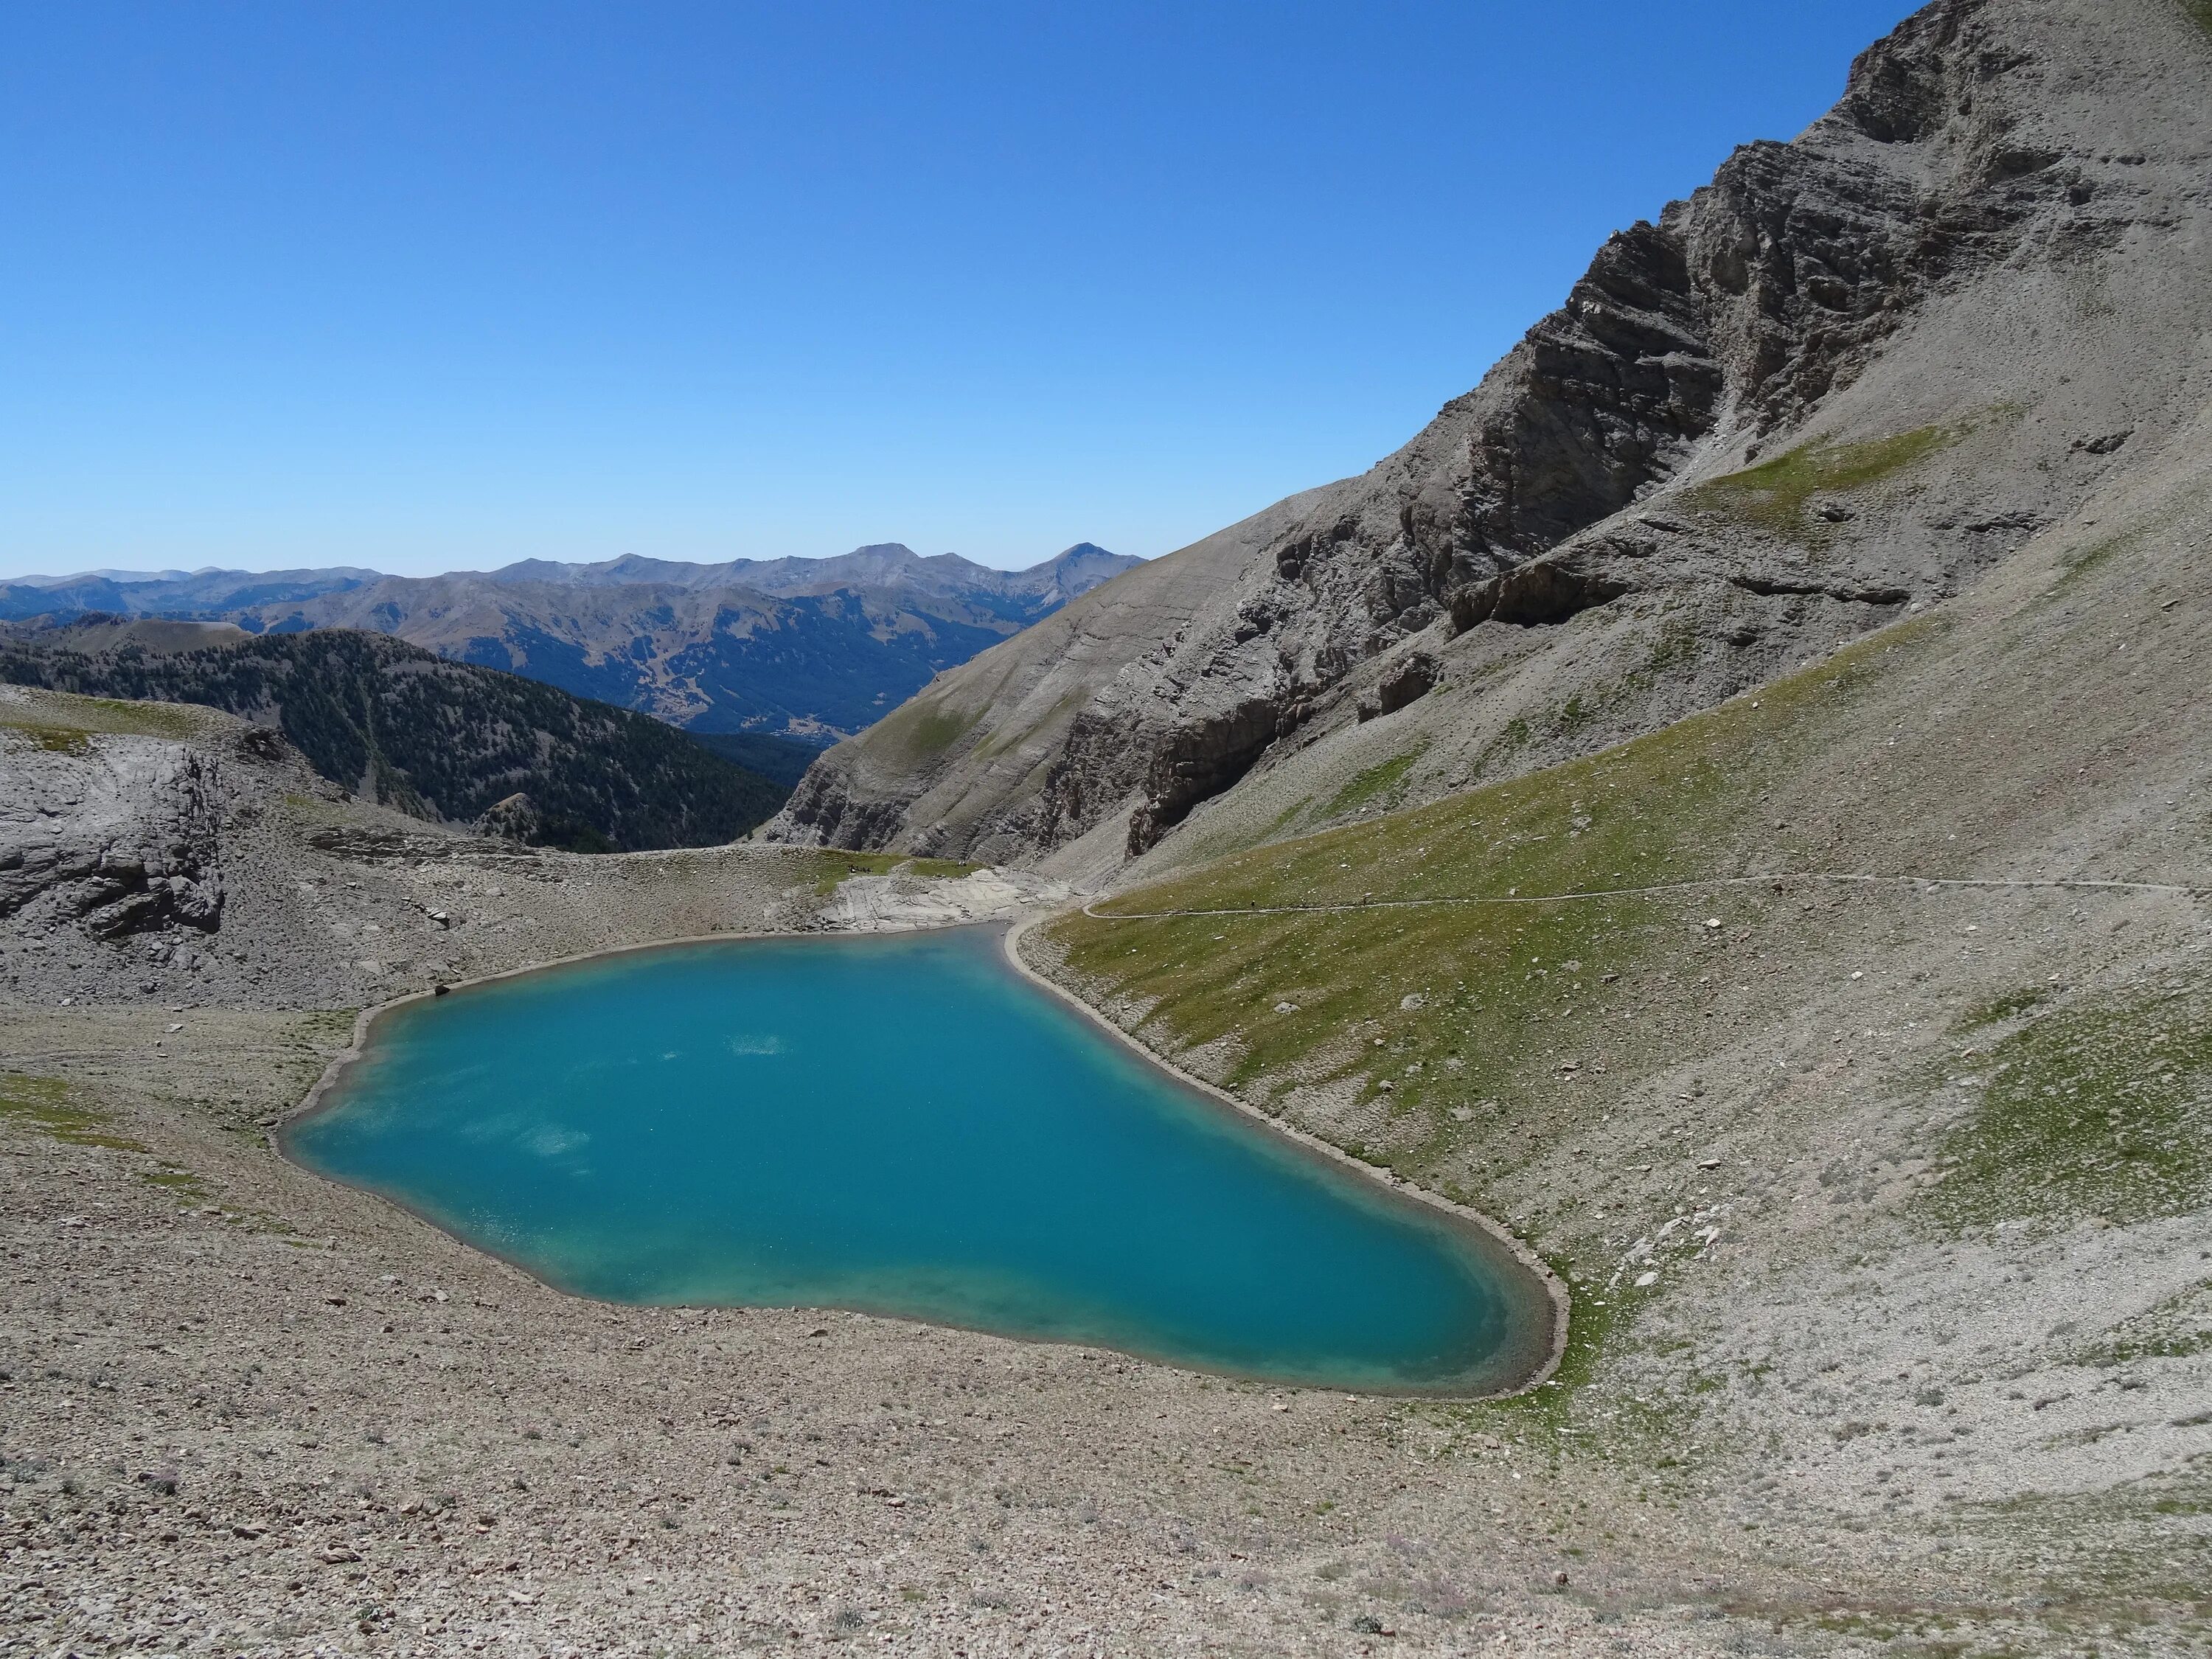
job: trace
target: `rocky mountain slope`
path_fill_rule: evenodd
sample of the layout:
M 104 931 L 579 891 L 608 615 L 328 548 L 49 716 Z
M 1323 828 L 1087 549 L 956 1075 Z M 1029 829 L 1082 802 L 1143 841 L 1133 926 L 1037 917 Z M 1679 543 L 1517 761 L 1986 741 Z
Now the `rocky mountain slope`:
M 993 570 L 951 554 L 925 558 L 896 544 L 861 548 L 841 557 L 694 564 L 631 556 L 586 566 L 530 560 L 495 571 L 412 579 L 352 569 L 103 575 L 0 583 L 0 621 L 100 614 L 232 623 L 253 634 L 341 627 L 392 634 L 454 660 L 499 668 L 705 732 L 776 732 L 817 743 L 866 726 L 944 669 L 955 665 L 1140 562 L 1082 543 L 1026 571 Z
M 938 679 L 892 718 L 827 753 L 768 833 L 791 841 L 1030 860 L 1094 878 L 1140 855 L 1176 859 L 1328 821 L 1354 804 L 1421 800 L 1648 731 L 1966 588 L 2110 483 L 2155 461 L 2204 401 L 2212 289 L 2207 159 L 2212 139 L 2204 29 L 2173 0 L 1938 0 L 1861 58 L 1835 110 L 1794 142 L 1745 146 L 1703 191 L 1609 240 L 1570 296 L 1468 393 L 1370 472 L 1297 497 L 1129 576 Z
M 243 717 L 289 738 L 325 780 L 419 818 L 463 824 L 487 819 L 511 838 L 592 852 L 721 844 L 747 832 L 777 808 L 787 787 L 715 755 L 663 723 L 512 675 L 449 661 L 386 635 L 337 629 L 253 636 L 226 625 L 105 620 L 0 632 L 0 682 L 121 699 L 200 705 Z

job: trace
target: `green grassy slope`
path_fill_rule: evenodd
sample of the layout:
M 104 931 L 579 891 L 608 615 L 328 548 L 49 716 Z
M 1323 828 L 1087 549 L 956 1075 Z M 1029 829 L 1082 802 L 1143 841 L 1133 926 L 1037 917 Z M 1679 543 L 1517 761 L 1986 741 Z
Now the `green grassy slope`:
M 1655 957 L 1691 950 L 1698 963 L 1744 932 L 1743 915 L 1769 908 L 1778 896 L 1766 887 L 1638 895 L 1624 890 L 1807 867 L 1807 848 L 1790 830 L 1749 829 L 1753 804 L 1802 758 L 1828 722 L 1849 722 L 1896 661 L 1940 644 L 1942 626 L 1917 623 L 1877 636 L 1782 684 L 1611 751 L 1375 821 L 1249 852 L 1097 906 L 1100 914 L 1375 902 L 1378 908 L 1292 915 L 1194 916 L 1154 922 L 1065 919 L 1051 933 L 1074 972 L 1148 1006 L 1172 1045 L 1191 1048 L 1233 1038 L 1240 1057 L 1227 1079 L 1237 1085 L 1294 1069 L 1308 1083 L 1361 1078 L 1370 1095 L 1382 1093 L 1375 1044 L 1390 1057 L 1392 1116 L 1422 1123 L 1422 1144 L 1457 1139 L 1450 1113 L 1534 1088 L 1565 1060 L 1582 1060 L 1601 1030 L 1612 1073 L 1650 1046 L 1656 1030 L 1595 1024 L 1627 996 L 1649 994 L 1660 981 L 1612 988 Z M 1527 902 L 1542 895 L 1621 893 L 1595 901 Z M 1491 902 L 1378 907 L 1442 897 Z M 1717 911 L 1726 913 L 1721 931 L 1702 926 Z
M 1854 496 L 1910 472 L 1913 466 L 1962 438 L 1968 428 L 1923 427 L 1877 440 L 1847 445 L 1817 441 L 1801 445 L 1771 460 L 1690 489 L 1680 498 L 1683 505 L 1698 512 L 1754 524 L 1775 535 L 1818 544 L 1825 541 L 1832 526 L 1812 511 L 1816 496 Z
M 2198 895 L 1943 881 L 2134 879 L 2212 892 L 2211 612 L 2194 600 L 2212 577 L 2212 485 L 2201 477 L 2099 508 L 2100 526 L 2046 539 L 1978 590 L 1703 714 L 1583 759 L 1299 839 L 1237 849 L 1059 918 L 1029 936 L 1027 954 L 1156 1050 L 1356 1156 L 1507 1221 L 1569 1284 L 1573 1315 L 1557 1381 L 1516 1401 L 1418 1410 L 1452 1457 L 1504 1439 L 1598 1510 L 1681 1515 L 1715 1573 L 1773 1565 L 1777 1516 L 1829 1516 L 1853 1483 L 1899 1536 L 1972 1536 L 1991 1603 L 2064 1591 L 2081 1621 L 2152 1630 L 2195 1618 L 2172 1516 L 2203 1499 L 2201 1477 L 2146 1478 L 2068 1498 L 2071 1441 L 2026 1402 L 2089 1387 L 2066 1368 L 2141 1366 L 2207 1352 L 2212 1321 L 2185 1231 L 2212 1201 L 2212 963 Z M 1921 1467 L 1913 1420 L 1948 1412 L 1944 1387 L 1974 1394 L 1975 1440 Z M 1929 1494 L 1967 1477 L 2013 1497 L 1887 1517 L 1909 1478 Z M 1865 1602 L 1869 1630 L 1913 1627 L 1923 1590 L 1894 1586 Z M 2142 1254 L 2100 1258 L 2081 1241 L 2141 1224 Z M 2179 1276 L 2176 1293 L 2123 1319 L 2130 1285 Z M 2078 1330 L 2043 1298 L 2079 1279 Z M 1388 764 L 1361 781 L 1372 805 L 1389 802 Z M 1813 879 L 1822 872 L 1905 878 L 1868 884 Z M 2055 1258 L 2081 1264 L 2011 1296 Z M 1777 1623 L 1814 1616 L 1782 1590 Z

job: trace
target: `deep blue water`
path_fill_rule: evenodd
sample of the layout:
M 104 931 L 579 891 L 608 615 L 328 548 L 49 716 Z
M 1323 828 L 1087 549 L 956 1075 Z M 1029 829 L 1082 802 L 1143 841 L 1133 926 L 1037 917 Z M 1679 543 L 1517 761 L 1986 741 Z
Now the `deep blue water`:
M 1010 970 L 994 929 L 886 937 L 708 943 L 599 957 L 409 1004 L 382 1017 L 320 1112 L 295 1126 L 289 1149 L 312 1169 L 387 1195 L 564 1290 L 613 1301 L 658 1304 L 831 1306 L 1103 1346 L 1253 1377 L 1352 1388 L 1451 1392 L 1518 1380 L 1542 1349 L 1549 1310 L 1533 1279 L 1471 1229 L 1316 1156 L 1182 1084 Z

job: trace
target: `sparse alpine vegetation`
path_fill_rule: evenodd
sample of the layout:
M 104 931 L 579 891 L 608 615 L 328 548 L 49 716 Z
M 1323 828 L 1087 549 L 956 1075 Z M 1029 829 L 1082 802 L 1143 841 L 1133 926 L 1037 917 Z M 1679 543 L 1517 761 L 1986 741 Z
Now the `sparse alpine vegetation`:
M 1929 426 L 1871 441 L 1843 445 L 1819 440 L 1796 447 L 1775 459 L 1686 489 L 1680 499 L 1694 510 L 1753 525 L 1780 537 L 1821 546 L 1832 538 L 1837 526 L 1856 515 L 1848 499 L 1907 473 L 1913 466 L 1964 436 L 1964 428 Z
M 1960 1085 L 1974 1091 L 1975 1109 L 1943 1146 L 1948 1174 L 1931 1200 L 1935 1213 L 1954 1226 L 2021 1220 L 2069 1224 L 2090 1217 L 2121 1224 L 2185 1213 L 2212 1200 L 2212 988 L 2199 973 L 2186 972 L 2135 989 L 2089 995 L 2074 1004 L 2031 1014 L 2026 1022 L 1961 1066 Z
M 1747 916 L 1779 902 L 1764 884 L 1713 892 L 1646 893 L 1640 889 L 1806 868 L 1787 835 L 1743 837 L 1748 803 L 1802 757 L 1899 657 L 1920 655 L 1942 630 L 1918 622 L 1892 629 L 1760 693 L 1599 755 L 1374 820 L 1247 852 L 1110 898 L 1048 930 L 1069 969 L 1109 1005 L 1145 1011 L 1141 1029 L 1173 1053 L 1227 1042 L 1226 1084 L 1353 1082 L 1384 1114 L 1373 1153 L 1410 1173 L 1474 1137 L 1502 1149 L 1534 1126 L 1531 1102 L 1568 1099 L 1561 1066 L 1577 1073 L 1601 1050 L 1613 1075 L 1663 1057 L 1651 1024 L 1619 1018 L 1623 1004 L 1662 1001 L 1689 1015 L 1712 999 L 1705 959 L 1757 924 Z M 1199 913 L 1151 921 L 1109 919 L 1172 910 Z M 1202 914 L 1303 907 L 1294 914 Z M 1729 920 L 1722 930 L 1703 927 L 1716 908 Z

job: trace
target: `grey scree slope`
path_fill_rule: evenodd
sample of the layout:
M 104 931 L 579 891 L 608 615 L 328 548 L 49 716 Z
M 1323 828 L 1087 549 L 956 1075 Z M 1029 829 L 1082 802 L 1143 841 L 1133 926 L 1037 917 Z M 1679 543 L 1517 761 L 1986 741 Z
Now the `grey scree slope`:
M 1955 592 L 2130 469 L 2148 465 L 2205 399 L 2206 319 L 2212 315 L 2212 63 L 2201 27 L 2172 0 L 1938 0 L 1860 58 L 1838 107 L 1793 143 L 1746 145 L 1692 198 L 1610 240 L 1568 299 L 1468 392 L 1370 472 L 1302 495 L 1117 580 L 935 681 L 902 710 L 821 758 L 766 836 L 787 842 L 970 856 L 1095 878 L 1212 818 L 1214 847 L 1265 836 L 1282 815 L 1229 823 L 1270 774 L 1279 802 L 1323 800 L 1392 750 L 1359 720 L 1419 697 L 1420 750 L 1399 795 L 1409 802 L 1606 744 L 1717 702 L 1850 636 Z M 1711 482 L 1786 457 L 1778 500 Z

